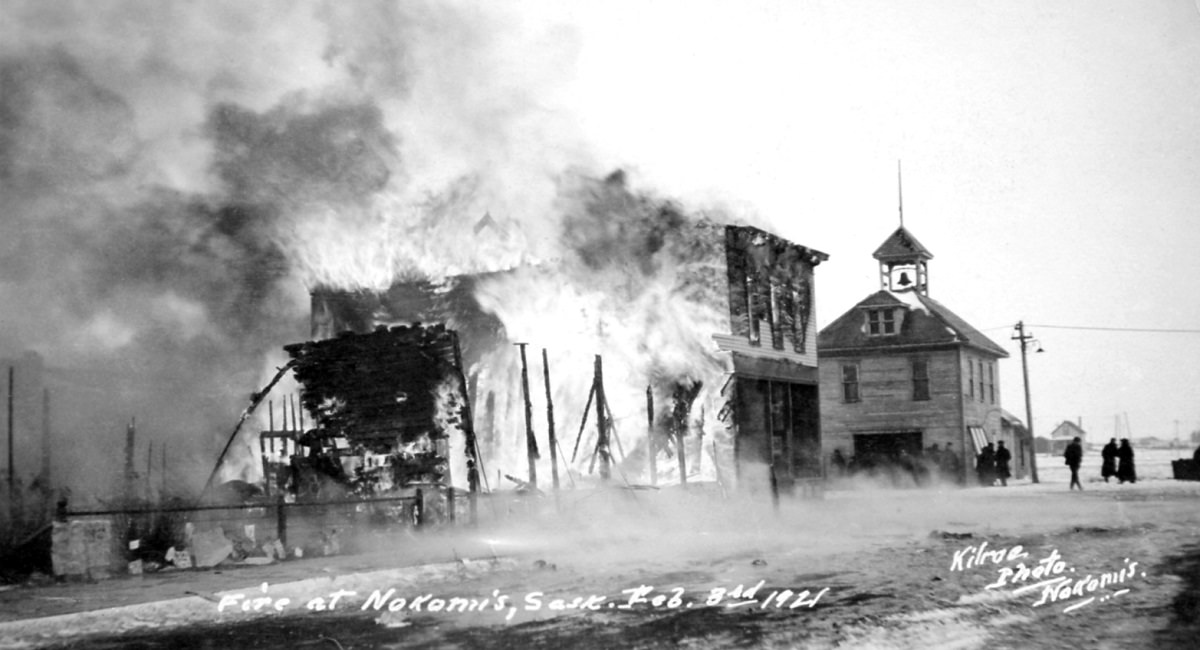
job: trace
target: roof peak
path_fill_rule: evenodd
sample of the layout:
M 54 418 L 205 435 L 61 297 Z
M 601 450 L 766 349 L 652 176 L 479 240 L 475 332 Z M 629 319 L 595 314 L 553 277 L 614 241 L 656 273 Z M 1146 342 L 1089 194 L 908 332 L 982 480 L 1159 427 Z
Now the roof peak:
M 901 224 L 883 243 L 873 254 L 874 258 L 881 261 L 920 260 L 932 259 L 933 255 Z

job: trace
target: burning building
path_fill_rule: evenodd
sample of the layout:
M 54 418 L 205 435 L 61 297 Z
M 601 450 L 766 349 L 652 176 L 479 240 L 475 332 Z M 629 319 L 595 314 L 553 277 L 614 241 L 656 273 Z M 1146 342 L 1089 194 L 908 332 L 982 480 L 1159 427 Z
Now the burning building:
M 576 236 L 572 254 L 561 259 L 438 279 L 400 279 L 383 290 L 320 286 L 311 291 L 312 342 L 289 346 L 304 391 L 303 404 L 328 437 L 341 437 L 360 452 L 395 455 L 426 439 L 433 454 L 421 478 L 473 489 L 493 487 L 503 476 L 532 489 L 549 473 L 558 485 L 560 464 L 571 482 L 582 481 L 599 466 L 602 477 L 613 471 L 624 483 L 682 483 L 710 479 L 747 488 L 822 478 L 813 271 L 828 256 L 756 228 L 687 219 L 670 206 L 656 206 L 632 221 L 593 211 L 564 225 Z M 624 194 L 623 180 L 610 178 L 599 191 Z M 525 346 L 540 350 L 531 368 Z

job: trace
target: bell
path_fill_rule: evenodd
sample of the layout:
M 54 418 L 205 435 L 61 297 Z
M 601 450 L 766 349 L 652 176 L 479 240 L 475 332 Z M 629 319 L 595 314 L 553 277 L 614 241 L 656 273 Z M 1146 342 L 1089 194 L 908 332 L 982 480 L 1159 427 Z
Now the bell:
M 898 282 L 899 286 L 903 287 L 912 284 L 912 283 L 908 276 L 907 272 L 902 271 Z

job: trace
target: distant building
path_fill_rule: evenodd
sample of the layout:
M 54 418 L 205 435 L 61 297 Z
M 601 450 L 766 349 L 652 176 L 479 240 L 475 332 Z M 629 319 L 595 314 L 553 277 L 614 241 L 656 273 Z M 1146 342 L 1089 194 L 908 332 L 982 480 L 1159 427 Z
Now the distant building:
M 1051 454 L 1056 454 L 1061 455 L 1064 451 L 1067 445 L 1070 444 L 1075 437 L 1079 437 L 1082 443 L 1086 446 L 1088 442 L 1086 433 L 1081 427 L 1074 423 L 1069 421 L 1063 421 L 1050 433 Z
M 943 451 L 948 444 L 958 454 L 961 468 L 974 468 L 976 455 L 986 443 L 1002 439 L 1006 414 L 1001 407 L 997 361 L 1008 356 L 1006 351 L 929 295 L 928 261 L 933 255 L 901 225 L 873 254 L 880 268 L 880 287 L 822 330 L 818 336 L 819 373 L 823 452 L 827 460 L 836 449 L 866 465 L 901 464 L 905 455 L 918 455 L 935 444 Z M 1008 418 L 1014 469 L 1026 467 L 1033 446 L 1026 436 L 1014 436 L 1016 418 Z

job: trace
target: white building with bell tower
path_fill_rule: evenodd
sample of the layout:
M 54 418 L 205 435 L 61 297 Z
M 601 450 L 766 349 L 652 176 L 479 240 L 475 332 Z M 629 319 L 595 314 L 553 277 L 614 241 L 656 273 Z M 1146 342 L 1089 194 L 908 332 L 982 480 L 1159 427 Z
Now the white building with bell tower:
M 828 459 L 838 450 L 864 471 L 896 475 L 919 461 L 944 477 L 962 480 L 973 475 L 976 456 L 985 444 L 1005 439 L 1013 457 L 1012 467 L 1015 478 L 1025 470 L 1033 446 L 1026 440 L 1013 440 L 1000 401 L 998 362 L 1009 353 L 930 296 L 929 262 L 934 255 L 901 224 L 872 254 L 879 264 L 880 287 L 818 333 L 820 404 L 823 450 Z

